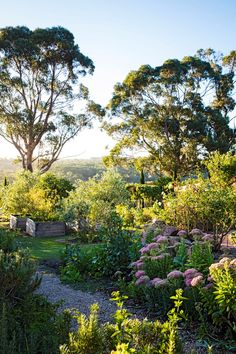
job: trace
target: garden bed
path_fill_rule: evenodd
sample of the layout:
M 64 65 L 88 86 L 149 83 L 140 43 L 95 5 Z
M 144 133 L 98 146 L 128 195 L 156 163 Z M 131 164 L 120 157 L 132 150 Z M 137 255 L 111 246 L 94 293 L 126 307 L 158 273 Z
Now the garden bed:
M 57 221 L 37 222 L 29 218 L 28 218 L 26 222 L 26 233 L 32 236 L 37 237 L 65 236 L 65 223 L 63 222 Z

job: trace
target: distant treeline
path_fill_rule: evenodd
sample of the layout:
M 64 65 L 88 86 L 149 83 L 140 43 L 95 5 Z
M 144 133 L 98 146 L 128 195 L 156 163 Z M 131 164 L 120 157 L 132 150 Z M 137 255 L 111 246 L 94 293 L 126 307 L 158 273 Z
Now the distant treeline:
M 50 170 L 51 172 L 69 179 L 72 183 L 78 179 L 85 181 L 92 177 L 96 175 L 100 175 L 106 168 L 101 158 L 93 158 L 89 159 L 76 159 L 60 160 L 55 163 Z M 16 172 L 22 170 L 21 164 L 15 162 L 15 160 L 13 159 L 0 158 L 0 180 L 4 183 L 5 176 L 9 181 L 13 179 Z M 126 169 L 118 166 L 117 171 L 122 175 L 126 182 L 130 183 L 134 183 L 139 182 L 140 178 L 140 174 L 131 167 Z M 146 180 L 152 180 L 158 178 L 155 176 L 148 175 L 145 176 Z

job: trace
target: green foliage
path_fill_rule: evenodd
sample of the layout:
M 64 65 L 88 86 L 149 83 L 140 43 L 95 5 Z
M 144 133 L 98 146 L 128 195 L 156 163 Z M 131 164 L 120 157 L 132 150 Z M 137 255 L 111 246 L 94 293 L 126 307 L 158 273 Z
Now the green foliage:
M 15 238 L 17 236 L 8 230 L 5 230 L 1 228 L 0 229 L 0 249 L 5 253 L 9 253 L 17 250 L 18 247 Z
M 58 353 L 59 343 L 63 342 L 67 342 L 70 325 L 70 316 L 65 313 L 57 316 L 57 305 L 52 305 L 40 295 L 35 295 L 34 291 L 38 286 L 40 282 L 39 277 L 35 275 L 35 265 L 29 257 L 28 252 L 18 249 L 15 245 L 7 232 L 2 230 L 0 239 L 5 235 L 9 242 L 0 242 L 0 280 L 1 284 L 0 291 L 0 353 L 21 354 L 38 354 L 39 352 L 43 354 L 54 354 Z
M 203 243 L 195 242 L 191 249 L 191 253 L 188 260 L 187 265 L 190 268 L 194 268 L 201 272 L 206 274 L 208 273 L 208 269 L 213 262 L 214 261 L 214 257 L 212 251 L 212 246 L 208 243 Z
M 147 151 L 154 164 L 158 166 L 160 174 L 164 172 L 175 179 L 179 177 L 190 173 L 197 164 L 202 156 L 202 151 L 211 152 L 217 150 L 224 153 L 234 148 L 235 140 L 235 132 L 229 125 L 230 118 L 229 114 L 235 108 L 235 101 L 233 96 L 234 78 L 234 71 L 229 67 L 223 68 L 224 64 L 214 51 L 206 51 L 200 50 L 196 55 L 184 57 L 182 60 L 172 59 L 165 61 L 161 66 L 153 67 L 149 65 L 143 65 L 136 71 L 131 71 L 123 82 L 115 85 L 113 96 L 108 105 L 109 121 L 104 122 L 104 127 L 109 134 L 115 137 L 119 136 L 119 140 L 115 147 L 111 150 L 110 155 L 113 161 L 125 159 L 128 150 L 138 147 Z M 206 88 L 209 95 L 206 100 Z M 109 118 L 114 117 L 114 124 Z
M 208 171 L 210 180 L 213 184 L 221 186 L 228 186 L 232 178 L 232 177 L 236 176 L 236 156 L 230 153 L 222 154 L 218 152 L 213 152 L 208 159 L 204 161 L 204 164 Z
M 83 279 L 89 277 L 101 277 L 105 273 L 107 254 L 105 251 L 105 245 L 94 245 L 88 248 L 83 248 L 78 244 L 73 245 L 67 245 L 65 250 L 62 254 L 63 265 L 61 268 L 61 279 L 64 281 L 74 283 L 78 282 Z
M 196 179 L 191 179 L 185 182 L 180 183 L 175 189 L 175 194 L 167 193 L 163 200 L 163 209 L 156 205 L 155 204 L 154 209 L 159 218 L 163 219 L 168 223 L 173 224 L 182 229 L 190 230 L 196 227 L 203 229 L 206 231 L 213 231 L 214 237 L 214 248 L 219 250 L 223 238 L 235 224 L 236 220 L 236 205 L 235 200 L 236 196 L 235 191 L 231 186 L 220 186 L 212 183 L 207 179 L 205 179 L 200 176 Z
M 100 353 L 109 354 L 127 354 L 131 353 L 144 354 L 182 354 L 182 347 L 178 335 L 177 325 L 183 314 L 180 308 L 183 299 L 181 290 L 179 290 L 173 298 L 175 301 L 175 308 L 169 314 L 169 319 L 163 324 L 157 320 L 153 322 L 146 320 L 131 319 L 131 314 L 123 307 L 126 297 L 120 296 L 119 292 L 112 293 L 112 300 L 116 302 L 118 308 L 114 316 L 115 324 L 108 323 L 99 326 L 98 321 L 97 306 L 93 305 L 89 319 L 78 313 L 76 317 L 78 322 L 78 332 L 70 334 L 68 345 L 64 345 L 60 347 L 60 354 L 87 353 L 96 354 Z
M 81 114 L 73 114 L 73 100 L 88 101 L 88 90 L 82 84 L 78 85 L 79 78 L 87 73 L 92 73 L 94 69 L 93 61 L 81 53 L 78 46 L 74 42 L 74 37 L 69 31 L 62 27 L 55 27 L 43 29 L 38 28 L 32 31 L 26 27 L 2 27 L 0 38 L 1 67 L 0 84 L 2 89 L 0 117 L 1 135 L 13 144 L 19 153 L 23 168 L 32 172 L 35 166 L 45 173 L 57 159 L 65 143 L 71 139 L 85 126 L 89 127 L 91 118 L 87 110 Z
M 112 231 L 107 240 L 106 244 L 98 245 L 94 245 L 88 248 L 81 248 L 79 244 L 72 245 L 68 245 L 62 255 L 63 265 L 61 268 L 61 278 L 63 281 L 75 283 L 87 277 L 94 277 L 92 278 L 112 276 L 118 271 L 124 275 L 128 272 L 130 263 L 137 258 L 141 243 L 139 234 L 137 234 L 123 230 L 118 229 Z
M 177 249 L 176 254 L 177 255 L 173 258 L 173 262 L 176 267 L 182 271 L 185 270 L 185 265 L 187 261 L 188 257 L 188 253 L 187 246 L 184 242 L 181 242 Z
M 130 184 L 126 185 L 127 190 L 131 193 L 131 201 L 136 203 L 139 207 L 149 206 L 153 204 L 153 202 L 157 200 L 159 201 L 161 198 L 162 189 L 160 186 L 148 184 L 139 184 L 135 183 L 137 184 Z
M 68 197 L 70 190 L 71 192 L 74 188 L 71 182 L 65 178 L 56 176 L 55 174 L 51 173 L 46 173 L 40 177 L 38 184 L 38 187 L 41 188 L 46 191 L 47 197 L 52 199 L 54 198 L 58 198 L 60 199 Z
M 136 259 L 139 253 L 140 245 L 141 245 L 141 241 L 139 233 L 136 233 L 123 230 L 119 230 L 108 239 L 107 245 L 105 249 L 106 256 L 106 260 L 104 270 L 104 274 L 111 275 L 118 271 L 125 273 L 123 274 L 127 273 L 130 263 Z
M 3 211 L 6 215 L 13 214 L 18 214 L 22 216 L 30 215 L 32 217 L 38 220 L 52 220 L 57 219 L 57 215 L 63 198 L 67 196 L 72 187 L 71 183 L 65 179 L 57 177 L 52 174 L 46 174 L 42 176 L 27 171 L 23 171 L 18 174 L 11 184 L 8 185 L 2 189 L 2 207 Z
M 79 181 L 75 190 L 71 192 L 69 196 L 65 201 L 63 210 L 61 216 L 61 218 L 72 224 L 75 224 L 79 229 L 102 226 L 108 228 L 113 227 L 117 220 L 118 216 L 116 212 L 116 205 L 119 204 L 128 203 L 129 194 L 125 187 L 125 183 L 119 174 L 114 170 L 110 170 L 103 173 L 100 179 L 96 177 L 90 179 L 86 182 Z
M 97 304 L 91 305 L 91 312 L 88 318 L 84 315 L 78 312 L 74 317 L 76 318 L 78 325 L 78 330 L 74 333 L 70 333 L 69 337 L 69 341 L 68 345 L 64 345 L 60 346 L 60 354 L 70 354 L 74 353 L 79 354 L 98 354 L 102 352 L 103 346 L 102 330 L 101 329 L 98 322 L 98 310 L 99 308 Z
M 167 253 L 162 255 L 164 256 L 159 258 L 161 259 L 156 260 L 149 258 L 144 261 L 144 269 L 146 273 L 150 278 L 151 279 L 156 277 L 165 278 L 170 271 L 174 269 L 173 260 L 171 256 Z
M 212 317 L 213 323 L 218 326 L 219 329 L 225 328 L 228 329 L 228 333 L 232 338 L 235 337 L 236 329 L 236 266 L 235 259 L 231 261 L 231 260 L 226 258 L 218 263 L 214 263 L 210 268 L 210 274 L 213 280 L 214 286 L 210 295 L 203 292 L 203 296 L 208 312 Z
M 12 214 L 19 214 L 23 216 L 30 214 L 33 208 L 30 198 L 30 192 L 33 188 L 37 182 L 37 175 L 26 172 L 21 172 L 17 174 L 17 175 L 14 181 L 9 185 L 2 190 L 2 204 L 3 212 L 7 214 L 7 215 Z

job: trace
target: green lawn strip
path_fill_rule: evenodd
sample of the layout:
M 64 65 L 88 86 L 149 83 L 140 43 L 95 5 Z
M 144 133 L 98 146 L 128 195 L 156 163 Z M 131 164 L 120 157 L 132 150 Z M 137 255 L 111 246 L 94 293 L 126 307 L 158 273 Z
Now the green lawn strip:
M 51 237 L 39 237 L 23 236 L 19 236 L 16 238 L 22 248 L 29 248 L 32 257 L 40 261 L 45 260 L 59 260 L 61 253 L 66 246 L 67 243 L 71 238 L 70 234 L 69 236 Z M 94 246 L 86 243 L 86 245 L 81 245 L 81 247 L 85 247 L 89 248 Z

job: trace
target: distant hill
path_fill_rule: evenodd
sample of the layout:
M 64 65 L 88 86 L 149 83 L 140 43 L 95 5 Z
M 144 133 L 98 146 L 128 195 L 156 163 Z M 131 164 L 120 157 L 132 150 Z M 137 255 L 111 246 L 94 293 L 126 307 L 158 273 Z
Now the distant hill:
M 50 171 L 56 174 L 67 178 L 73 182 L 78 179 L 84 180 L 84 181 L 96 175 L 100 175 L 106 169 L 101 158 L 92 158 L 90 159 L 75 159 L 59 160 L 55 162 Z M 5 176 L 9 181 L 13 179 L 16 172 L 22 169 L 20 163 L 15 163 L 13 159 L 0 158 L 0 183 L 4 180 Z M 139 174 L 132 168 L 127 169 L 121 168 L 117 168 L 119 172 L 124 178 L 129 183 L 135 182 L 139 182 Z M 149 176 L 149 180 L 155 178 L 154 176 Z

